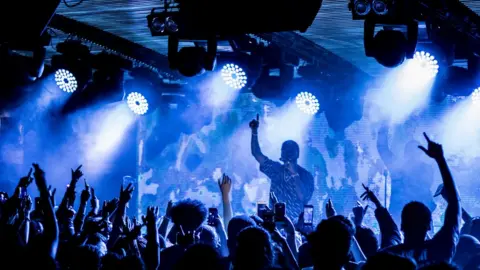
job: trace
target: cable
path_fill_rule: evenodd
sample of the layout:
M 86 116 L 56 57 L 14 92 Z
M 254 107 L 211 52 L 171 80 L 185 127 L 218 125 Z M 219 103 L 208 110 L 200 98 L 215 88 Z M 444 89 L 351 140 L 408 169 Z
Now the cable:
M 69 8 L 73 8 L 78 6 L 84 2 L 84 0 L 79 0 L 75 3 L 74 4 L 70 4 L 66 1 L 68 0 L 63 0 L 63 2 L 65 5 L 66 6 Z

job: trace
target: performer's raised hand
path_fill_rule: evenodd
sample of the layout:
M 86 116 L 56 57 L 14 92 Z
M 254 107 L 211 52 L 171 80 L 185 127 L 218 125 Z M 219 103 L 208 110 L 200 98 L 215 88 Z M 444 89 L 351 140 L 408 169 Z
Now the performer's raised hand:
M 249 125 L 252 130 L 253 131 L 257 131 L 259 126 L 259 114 L 257 114 L 256 117 L 256 119 L 253 119 L 249 124 Z

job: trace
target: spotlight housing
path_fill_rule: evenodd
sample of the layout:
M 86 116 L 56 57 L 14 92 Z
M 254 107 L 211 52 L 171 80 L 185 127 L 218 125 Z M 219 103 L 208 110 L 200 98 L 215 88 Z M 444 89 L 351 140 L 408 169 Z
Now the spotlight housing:
M 228 86 L 234 89 L 238 90 L 244 87 L 247 83 L 247 77 L 246 73 L 243 68 L 237 65 L 232 63 L 229 63 L 224 65 L 221 71 L 221 74 L 224 81 Z
M 134 114 L 141 116 L 154 112 L 161 101 L 160 87 L 161 81 L 156 73 L 147 68 L 141 68 L 134 68 L 130 73 L 132 79 L 125 81 L 125 102 Z
M 55 80 L 59 89 L 65 92 L 70 93 L 83 90 L 91 78 L 92 74 L 92 70 L 91 55 L 88 47 L 84 45 L 79 41 L 72 40 L 57 44 L 57 52 L 61 53 L 61 55 L 54 55 L 52 58 L 52 67 L 55 72 Z
M 319 101 L 318 100 L 316 96 L 311 93 L 307 92 L 301 92 L 296 96 L 295 100 L 298 108 L 303 112 L 310 115 L 314 115 L 319 111 L 320 107 Z

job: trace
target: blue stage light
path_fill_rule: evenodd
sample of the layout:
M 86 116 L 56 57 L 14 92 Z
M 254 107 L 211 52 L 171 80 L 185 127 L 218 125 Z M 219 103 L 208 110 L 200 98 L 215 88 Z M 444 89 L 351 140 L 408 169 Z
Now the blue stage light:
M 57 85 L 61 90 L 65 92 L 72 93 L 77 90 L 78 86 L 77 80 L 73 74 L 69 71 L 65 69 L 58 69 L 55 73 L 54 77 Z
M 132 92 L 128 94 L 127 99 L 127 103 L 132 112 L 138 115 L 142 115 L 146 114 L 149 108 L 149 105 L 147 99 L 141 94 L 137 92 Z
M 471 99 L 473 103 L 478 105 L 479 103 L 480 105 L 480 87 L 477 88 L 473 91 L 471 95 Z
M 298 108 L 303 112 L 307 114 L 312 115 L 316 114 L 319 110 L 320 107 L 318 99 L 312 94 L 308 92 L 300 92 L 296 97 L 296 103 Z
M 247 76 L 245 72 L 242 68 L 235 64 L 230 63 L 223 66 L 222 71 L 221 69 L 221 74 L 226 84 L 231 87 L 238 90 L 242 88 L 246 85 L 247 81 Z
M 438 72 L 439 68 L 438 62 L 435 58 L 434 56 L 427 52 L 423 51 L 417 51 L 414 56 L 414 61 L 419 64 L 420 67 L 427 72 L 427 76 L 431 77 L 432 78 L 436 76 Z

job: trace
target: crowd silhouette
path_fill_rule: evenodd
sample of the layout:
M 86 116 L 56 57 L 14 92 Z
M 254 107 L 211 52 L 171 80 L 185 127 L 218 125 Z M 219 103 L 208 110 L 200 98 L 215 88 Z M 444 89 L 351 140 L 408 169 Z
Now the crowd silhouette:
M 453 178 L 448 167 L 441 145 L 433 141 L 424 133 L 427 146 L 418 146 L 418 155 L 425 154 L 437 163 L 443 182 L 436 195 L 441 195 L 447 204 L 443 226 L 432 235 L 432 213 L 430 208 L 422 202 L 413 200 L 403 205 L 399 225 L 374 192 L 365 185 L 361 200 L 371 202 L 375 209 L 370 210 L 369 205 L 359 201 L 351 208 L 352 218 L 337 214 L 334 203 L 329 198 L 324 209 L 326 217 L 317 224 L 310 223 L 302 211 L 295 220 L 285 209 L 285 204 L 272 191 L 270 208 L 253 216 L 243 215 L 233 216 L 231 195 L 232 181 L 226 174 L 217 182 L 222 201 L 221 213 L 208 208 L 198 200 L 187 199 L 168 203 L 165 213 L 160 213 L 159 206 L 150 206 L 141 218 L 130 217 L 126 215 L 134 190 L 134 185 L 120 186 L 118 197 L 101 202 L 87 182 L 81 183 L 83 175 L 81 166 L 71 172 L 71 180 L 61 201 L 57 205 L 55 190 L 47 181 L 47 176 L 38 163 L 34 164 L 27 176 L 21 178 L 13 193 L 0 192 L 0 241 L 2 269 L 166 269 L 233 269 L 238 270 L 291 269 L 325 269 L 330 270 L 355 269 L 477 269 L 480 265 L 480 220 L 470 216 L 460 205 L 461 201 Z M 380 235 L 363 223 L 365 213 L 373 210 L 379 225 Z M 27 191 L 35 184 L 40 196 L 32 199 Z M 461 218 L 465 222 L 461 229 Z M 350 212 L 345 208 L 342 213 Z

